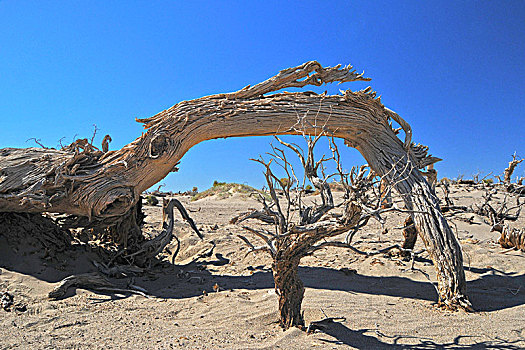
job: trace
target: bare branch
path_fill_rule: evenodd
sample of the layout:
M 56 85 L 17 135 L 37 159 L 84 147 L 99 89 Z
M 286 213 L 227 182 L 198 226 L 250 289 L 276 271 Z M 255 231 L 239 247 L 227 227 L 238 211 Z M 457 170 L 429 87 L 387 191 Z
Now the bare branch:
M 46 147 L 42 144 L 40 139 L 34 138 L 30 138 L 26 140 L 26 142 L 31 141 L 31 140 L 35 142 L 37 144 L 44 149 L 48 149 L 48 147 Z
M 91 138 L 89 143 L 91 144 L 89 145 L 93 145 L 94 139 L 97 133 L 100 129 L 98 128 L 96 124 L 93 124 L 94 130 Z

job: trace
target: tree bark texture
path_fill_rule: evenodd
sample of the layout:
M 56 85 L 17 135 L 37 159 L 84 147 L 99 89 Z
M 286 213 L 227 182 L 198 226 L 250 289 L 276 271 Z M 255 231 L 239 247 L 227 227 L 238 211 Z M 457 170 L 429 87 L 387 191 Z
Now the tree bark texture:
M 64 213 L 87 218 L 88 222 L 109 225 L 114 224 L 136 204 L 141 193 L 165 177 L 191 147 L 203 141 L 217 138 L 285 134 L 297 134 L 296 123 L 303 117 L 302 125 L 308 126 L 303 132 L 316 135 L 321 131 L 346 140 L 346 144 L 359 150 L 373 170 L 380 175 L 393 176 L 392 168 L 405 176 L 400 180 L 394 179 L 395 189 L 403 195 L 407 207 L 415 211 L 413 218 L 419 233 L 424 241 L 438 271 L 439 297 L 441 303 L 451 308 L 468 307 L 461 249 L 441 212 L 435 194 L 418 169 L 433 163 L 437 159 L 426 155 L 426 147 L 412 144 L 410 127 L 399 115 L 385 107 L 370 88 L 355 92 L 348 90 L 339 95 L 318 94 L 310 92 L 268 94 L 289 87 L 319 86 L 325 83 L 369 80 L 354 71 L 351 66 L 323 68 L 319 63 L 312 61 L 300 66 L 286 69 L 275 76 L 254 86 L 248 86 L 236 92 L 213 95 L 180 103 L 149 118 L 139 120 L 147 131 L 138 138 L 118 151 L 98 152 L 79 147 L 61 150 L 32 148 L 24 149 L 5 148 L 0 150 L 0 212 L 47 212 Z M 404 142 L 398 139 L 390 123 L 392 119 L 399 123 L 406 133 Z
M 304 294 L 304 286 L 298 275 L 298 268 L 300 259 L 291 260 L 285 259 L 281 260 L 277 257 L 272 264 L 273 277 L 274 275 L 275 289 L 279 296 L 279 304 L 280 326 L 286 329 L 295 326 L 304 326 L 304 319 L 301 310 L 301 306 Z

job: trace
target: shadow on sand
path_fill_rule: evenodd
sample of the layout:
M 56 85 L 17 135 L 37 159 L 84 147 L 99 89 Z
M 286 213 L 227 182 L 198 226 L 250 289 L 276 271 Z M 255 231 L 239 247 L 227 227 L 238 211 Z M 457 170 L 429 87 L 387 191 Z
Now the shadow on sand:
M 248 267 L 253 274 L 249 276 L 238 276 L 214 274 L 216 265 L 223 265 L 230 262 L 219 253 L 205 262 L 181 266 L 160 262 L 156 267 L 135 279 L 136 283 L 146 289 L 151 295 L 162 298 L 173 299 L 187 298 L 201 295 L 203 290 L 212 291 L 216 282 L 223 290 L 236 289 L 258 289 L 273 288 L 273 277 L 270 269 Z M 404 276 L 370 276 L 363 274 L 346 275 L 342 272 L 331 268 L 302 266 L 299 273 L 306 288 L 333 290 L 364 294 L 379 295 L 430 301 L 437 301 L 437 293 L 432 283 L 413 280 L 407 272 Z M 29 254 L 21 249 L 15 251 L 0 236 L 0 267 L 31 276 L 50 283 L 57 282 L 70 275 L 97 271 L 92 262 L 97 256 L 81 247 L 63 252 L 60 257 L 45 261 L 36 254 Z M 467 282 L 468 293 L 475 310 L 487 312 L 500 310 L 525 304 L 525 291 L 519 288 L 525 284 L 525 275 L 508 273 L 491 268 L 480 268 L 472 267 L 468 270 L 480 276 L 474 280 Z M 499 297 L 503 293 L 509 296 L 505 298 Z
M 462 338 L 473 338 L 469 337 L 458 336 L 451 343 L 437 343 L 427 339 L 421 339 L 416 337 L 398 336 L 387 336 L 376 331 L 377 337 L 364 334 L 373 331 L 368 329 L 353 330 L 338 322 L 333 322 L 324 328 L 323 333 L 331 336 L 337 340 L 330 340 L 321 338 L 320 340 L 329 344 L 334 344 L 339 345 L 344 344 L 359 349 L 419 349 L 423 350 L 442 349 L 468 350 L 485 349 L 500 349 L 517 350 L 523 348 L 519 345 L 515 345 L 519 341 L 513 342 L 499 340 L 492 342 L 479 342 L 469 345 L 461 345 Z M 411 345 L 403 344 L 398 344 L 400 340 L 407 339 L 417 339 L 419 343 Z M 390 342 L 383 342 L 378 337 L 391 339 Z
M 212 291 L 215 284 L 219 285 L 222 290 L 247 289 L 252 290 L 274 288 L 272 272 L 262 267 L 250 268 L 254 274 L 250 276 L 235 276 L 214 274 L 216 265 L 223 265 L 229 262 L 218 253 L 210 261 L 181 266 L 160 262 L 156 267 L 142 275 L 135 278 L 135 283 L 147 290 L 149 294 L 159 298 L 174 299 L 188 298 L 201 295 L 203 290 Z M 382 277 L 357 274 L 345 275 L 342 271 L 330 268 L 302 266 L 299 272 L 306 288 L 343 291 L 350 293 L 388 296 L 430 301 L 437 300 L 436 289 L 428 282 L 416 281 L 404 276 L 386 276 Z M 28 275 L 47 282 L 57 282 L 69 275 L 97 271 L 91 262 L 97 258 L 95 254 L 80 249 L 63 252 L 61 257 L 44 262 L 37 254 L 27 254 L 22 251 L 10 248 L 0 237 L 0 267 Z M 472 267 L 470 271 L 480 276 L 476 279 L 468 282 L 468 292 L 474 307 L 477 311 L 491 312 L 525 304 L 525 292 L 519 288 L 525 284 L 525 275 L 506 273 L 498 270 Z M 418 339 L 419 344 L 415 345 L 398 344 L 399 340 L 408 338 L 400 336 L 391 337 L 380 334 L 376 337 L 364 334 L 371 330 L 353 330 L 340 323 L 335 322 L 330 324 L 324 329 L 325 333 L 335 338 L 337 344 L 343 344 L 362 349 L 518 349 L 522 347 L 503 341 L 477 343 L 473 345 L 460 345 L 461 337 L 456 338 L 452 343 L 438 344 L 431 341 Z M 65 297 L 74 295 L 76 289 L 72 288 Z M 320 339 L 328 344 L 335 340 Z M 383 342 L 380 338 L 389 338 L 390 342 Z M 502 293 L 506 293 L 509 297 L 501 298 Z

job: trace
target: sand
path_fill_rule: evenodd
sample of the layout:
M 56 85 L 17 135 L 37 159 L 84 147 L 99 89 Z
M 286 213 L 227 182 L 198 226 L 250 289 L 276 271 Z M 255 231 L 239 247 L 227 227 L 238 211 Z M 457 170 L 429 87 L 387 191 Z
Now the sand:
M 63 300 L 51 300 L 46 296 L 61 279 L 71 274 L 97 271 L 91 261 L 97 257 L 84 246 L 46 258 L 38 246 L 10 244 L 0 233 L 0 291 L 12 293 L 15 303 L 27 306 L 25 311 L 0 311 L 0 348 L 41 349 L 320 349 L 482 349 L 486 348 L 509 349 L 525 348 L 525 252 L 504 250 L 497 243 L 498 233 L 492 232 L 482 217 L 472 214 L 459 214 L 450 219 L 463 248 L 469 295 L 476 313 L 442 311 L 436 306 L 437 294 L 431 281 L 436 282 L 435 270 L 426 253 L 422 253 L 411 271 L 411 264 L 389 254 L 366 257 L 341 248 L 328 248 L 302 260 L 300 275 L 306 288 L 303 306 L 306 323 L 329 317 L 343 317 L 345 321 L 333 323 L 322 332 L 308 334 L 295 328 L 284 331 L 278 326 L 277 301 L 270 268 L 271 260 L 266 254 L 247 253 L 248 249 L 236 235 L 244 232 L 240 227 L 228 223 L 232 217 L 250 208 L 260 208 L 253 199 L 235 195 L 227 199 L 207 198 L 192 202 L 186 197 L 179 197 L 205 235 L 201 242 L 181 219 L 177 219 L 176 228 L 183 247 L 174 265 L 156 266 L 132 282 L 145 289 L 151 297 L 123 294 L 107 294 L 72 288 Z M 380 249 L 402 241 L 402 232 L 392 228 L 403 224 L 404 214 L 391 214 L 387 221 L 388 233 L 382 234 L 378 223 L 369 224 L 355 239 L 355 246 L 363 250 Z M 483 191 L 472 186 L 457 185 L 452 187 L 452 196 L 460 206 L 479 202 Z M 146 206 L 146 230 L 154 234 L 160 231 L 161 207 Z M 216 245 L 212 255 L 192 262 L 199 254 L 209 252 L 212 242 Z M 523 213 L 514 226 L 525 227 L 525 213 Z M 460 219 L 475 216 L 471 224 Z M 113 280 L 125 285 L 129 279 Z M 423 249 L 419 239 L 415 249 Z

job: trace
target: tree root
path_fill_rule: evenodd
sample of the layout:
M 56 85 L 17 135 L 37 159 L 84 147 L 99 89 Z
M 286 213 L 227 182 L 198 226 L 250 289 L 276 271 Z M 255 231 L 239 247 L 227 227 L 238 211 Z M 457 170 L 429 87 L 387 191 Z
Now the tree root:
M 475 312 L 470 302 L 466 296 L 458 294 L 449 299 L 441 300 L 438 302 L 438 306 L 444 310 L 455 311 L 462 310 L 468 312 Z
M 39 214 L 21 213 L 0 213 L 0 232 L 13 246 L 27 245 L 30 241 L 34 241 L 38 242 L 44 252 L 45 257 L 50 256 L 54 256 L 57 252 L 61 252 L 67 249 L 71 244 L 72 238 L 69 230 L 63 229 L 51 218 L 47 216 Z
M 195 231 L 199 238 L 203 239 L 202 235 L 193 221 L 183 206 L 181 202 L 174 198 L 170 198 L 168 203 L 164 209 L 165 216 L 168 217 L 168 223 L 163 223 L 164 229 L 160 234 L 152 239 L 144 242 L 136 251 L 127 254 L 124 250 L 118 253 L 112 260 L 114 260 L 120 256 L 127 261 L 130 261 L 139 266 L 151 266 L 152 261 L 158 254 L 164 250 L 174 237 L 173 233 L 174 225 L 174 217 L 173 210 L 175 206 L 178 209 L 183 219 L 187 221 L 192 229 Z M 180 249 L 180 242 L 176 236 L 175 238 L 178 243 L 176 251 L 172 254 L 171 261 L 173 262 Z
M 128 293 L 141 295 L 148 298 L 151 297 L 142 290 L 122 288 L 120 288 L 109 281 L 97 273 L 87 273 L 85 274 L 71 275 L 62 280 L 48 295 L 49 298 L 54 299 L 58 299 L 63 298 L 70 287 L 75 287 L 103 292 L 120 293 Z

